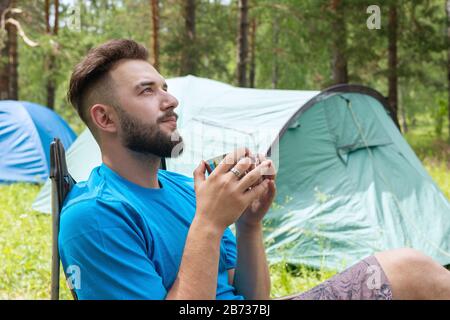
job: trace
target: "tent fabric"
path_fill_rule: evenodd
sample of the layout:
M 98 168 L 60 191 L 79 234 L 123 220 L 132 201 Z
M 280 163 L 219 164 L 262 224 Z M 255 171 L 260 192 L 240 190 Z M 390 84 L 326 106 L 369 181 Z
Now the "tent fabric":
M 76 135 L 63 119 L 54 112 L 47 108 L 40 105 L 24 101 L 14 101 L 6 100 L 0 102 L 0 183 L 21 182 L 44 182 L 48 178 L 50 162 L 49 146 L 54 137 L 59 137 L 66 148 L 69 148 L 71 144 L 75 139 Z
M 191 176 L 201 159 L 208 159 L 245 145 L 255 152 L 266 152 L 269 148 L 277 170 L 277 195 L 274 204 L 264 220 L 267 255 L 270 262 L 286 262 L 340 270 L 377 251 L 408 246 L 423 251 L 444 265 L 450 263 L 450 204 L 423 167 L 392 121 L 381 101 L 364 92 L 324 91 L 269 90 L 238 88 L 215 81 L 188 76 L 168 80 L 169 91 L 179 99 L 181 105 L 176 111 L 179 115 L 179 131 L 185 142 L 185 149 L 180 157 L 166 160 L 168 169 Z M 89 131 L 85 131 L 67 152 L 69 171 L 77 181 L 86 180 L 92 168 L 101 163 L 100 152 Z M 37 210 L 50 213 L 50 184 L 46 183 L 32 206 Z
M 167 169 L 191 176 L 193 171 L 202 159 L 208 159 L 231 151 L 238 145 L 246 145 L 255 152 L 266 152 L 281 129 L 302 105 L 319 93 L 318 91 L 272 90 L 238 88 L 212 80 L 189 76 L 168 80 L 169 92 L 179 99 L 180 105 L 176 110 L 179 115 L 178 127 L 185 144 L 185 149 L 180 157 L 167 160 Z
M 375 252 L 402 247 L 412 247 L 426 253 L 444 265 L 450 264 L 450 204 L 429 176 L 380 103 L 368 95 L 342 93 L 317 103 L 301 115 L 298 127 L 289 129 L 281 139 L 276 204 L 265 218 L 265 238 L 271 262 L 284 261 L 318 267 L 323 266 L 340 270 Z M 345 153 L 341 153 L 343 145 Z

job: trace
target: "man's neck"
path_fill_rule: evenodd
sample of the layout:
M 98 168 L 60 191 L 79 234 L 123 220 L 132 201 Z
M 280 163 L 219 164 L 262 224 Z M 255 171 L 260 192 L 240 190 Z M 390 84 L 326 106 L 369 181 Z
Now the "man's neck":
M 158 181 L 157 173 L 160 166 L 161 159 L 157 156 L 140 154 L 121 147 L 114 149 L 108 152 L 102 151 L 102 160 L 108 167 L 127 180 L 142 187 L 149 188 L 160 188 Z

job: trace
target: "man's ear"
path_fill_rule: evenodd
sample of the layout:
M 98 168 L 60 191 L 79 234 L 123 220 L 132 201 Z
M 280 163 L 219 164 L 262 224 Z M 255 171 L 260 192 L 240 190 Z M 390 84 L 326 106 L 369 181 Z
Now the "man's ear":
M 90 109 L 90 115 L 94 126 L 100 131 L 104 131 L 112 133 L 117 132 L 118 126 L 118 121 L 117 114 L 114 109 L 114 108 L 108 105 L 102 104 L 94 104 Z

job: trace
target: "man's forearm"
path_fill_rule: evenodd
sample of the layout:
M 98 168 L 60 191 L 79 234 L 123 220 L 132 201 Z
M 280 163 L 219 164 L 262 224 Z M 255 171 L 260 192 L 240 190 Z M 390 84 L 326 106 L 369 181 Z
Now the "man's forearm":
M 188 233 L 184 250 L 178 274 L 176 279 L 172 287 L 166 297 L 166 299 L 184 299 L 207 300 L 214 300 L 216 296 L 218 272 L 218 266 L 220 254 L 220 243 L 224 231 L 202 222 L 194 218 Z
M 269 270 L 266 258 L 262 232 L 262 225 L 257 225 L 259 226 L 249 227 L 237 226 L 237 243 L 238 253 L 237 266 L 235 272 L 234 285 L 238 293 L 242 295 L 247 299 L 258 300 L 270 299 L 270 277 Z

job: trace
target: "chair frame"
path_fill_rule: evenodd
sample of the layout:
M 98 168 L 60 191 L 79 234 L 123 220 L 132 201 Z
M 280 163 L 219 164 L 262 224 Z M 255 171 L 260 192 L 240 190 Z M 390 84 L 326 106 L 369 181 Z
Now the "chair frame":
M 53 142 L 50 145 L 50 178 L 52 182 L 51 194 L 52 208 L 52 250 L 51 273 L 51 300 L 59 300 L 59 294 L 60 288 L 59 284 L 60 276 L 60 258 L 58 244 L 58 239 L 60 228 L 60 217 L 62 206 L 67 195 L 76 182 L 69 173 L 67 167 L 64 146 L 58 138 L 55 138 Z M 78 300 L 75 291 L 71 288 L 72 295 L 75 300 Z

